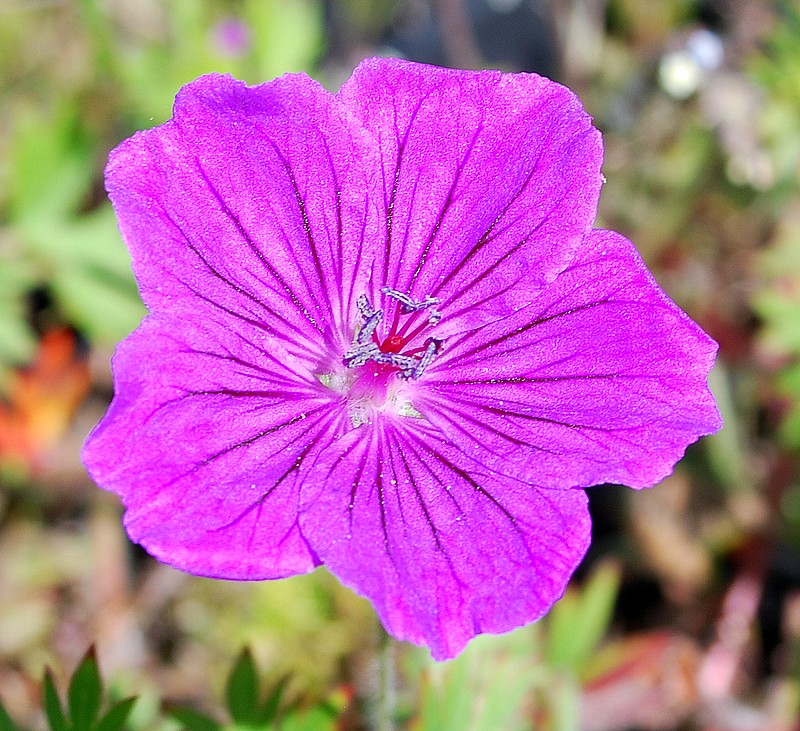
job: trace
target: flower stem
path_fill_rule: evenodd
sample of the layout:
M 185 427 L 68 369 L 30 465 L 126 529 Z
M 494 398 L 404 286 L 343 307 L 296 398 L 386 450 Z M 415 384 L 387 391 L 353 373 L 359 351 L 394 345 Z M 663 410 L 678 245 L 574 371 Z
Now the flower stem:
M 395 643 L 381 626 L 377 655 L 378 665 L 378 683 L 375 707 L 375 731 L 395 731 L 394 714 L 396 701 L 395 692 L 396 683 L 395 670 Z

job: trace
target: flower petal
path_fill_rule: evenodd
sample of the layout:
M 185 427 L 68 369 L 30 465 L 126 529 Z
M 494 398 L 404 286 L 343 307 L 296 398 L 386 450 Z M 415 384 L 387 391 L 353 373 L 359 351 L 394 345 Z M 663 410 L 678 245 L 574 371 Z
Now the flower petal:
M 119 494 L 127 508 L 125 521 L 129 536 L 160 560 L 195 574 L 232 579 L 276 578 L 312 570 L 319 562 L 298 528 L 298 474 L 306 462 L 339 432 L 342 408 L 331 392 L 301 370 L 293 370 L 291 358 L 255 328 L 241 324 L 235 331 L 227 327 L 226 316 L 199 302 L 194 311 L 153 314 L 119 347 L 114 359 L 115 398 L 106 416 L 89 437 L 83 453 L 84 461 L 96 483 Z
M 590 522 L 583 491 L 541 490 L 510 477 L 494 474 L 467 458 L 422 421 L 406 424 L 384 417 L 355 430 L 326 450 L 303 486 L 301 528 L 322 561 L 345 584 L 370 599 L 388 631 L 397 638 L 428 645 L 436 659 L 452 658 L 478 633 L 501 633 L 541 617 L 561 595 L 568 580 L 589 544 Z
M 338 94 L 375 137 L 380 148 L 382 187 L 379 205 L 384 217 L 373 275 L 373 296 L 385 284 L 422 301 L 428 294 L 442 299 L 443 326 L 456 327 L 454 317 L 483 321 L 507 314 L 563 270 L 594 219 L 601 181 L 602 146 L 600 136 L 574 94 L 561 85 L 536 75 L 461 71 L 420 65 L 394 59 L 366 59 Z
M 596 230 L 587 236 L 577 258 L 546 291 L 514 316 L 447 340 L 445 352 L 431 365 L 414 399 L 415 407 L 465 450 L 494 469 L 505 470 L 546 487 L 583 487 L 610 481 L 636 487 L 651 486 L 668 474 L 689 443 L 720 428 L 721 421 L 706 382 L 718 346 L 659 289 L 630 242 L 614 232 Z
M 107 186 L 118 215 L 145 303 L 153 310 L 173 308 L 175 300 L 207 300 L 221 309 L 259 320 L 287 349 L 314 361 L 342 352 L 351 339 L 356 299 L 365 289 L 364 282 L 371 258 L 371 239 L 363 233 L 376 228 L 369 206 L 370 176 L 374 177 L 376 151 L 372 142 L 335 97 L 304 75 L 289 75 L 254 88 L 226 76 L 209 75 L 184 86 L 177 98 L 172 121 L 133 137 L 113 151 L 107 170 Z

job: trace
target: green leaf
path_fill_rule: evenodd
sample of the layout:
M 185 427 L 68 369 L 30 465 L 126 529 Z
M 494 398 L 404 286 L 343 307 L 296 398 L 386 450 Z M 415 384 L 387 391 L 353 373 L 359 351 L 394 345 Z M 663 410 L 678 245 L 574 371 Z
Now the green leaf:
M 35 351 L 35 338 L 25 319 L 22 309 L 16 302 L 9 302 L 0 298 L 0 364 L 19 364 L 28 362 L 33 358 Z
M 52 291 L 71 321 L 93 341 L 114 344 L 128 335 L 140 322 L 146 313 L 145 309 L 135 292 L 119 286 L 112 280 L 92 271 L 83 271 L 76 269 L 64 269 L 52 282 Z
M 240 655 L 235 664 L 228 679 L 226 691 L 227 706 L 233 720 L 236 724 L 249 724 L 257 721 L 258 715 L 258 676 L 256 667 L 249 649 L 245 648 Z
M 47 668 L 44 679 L 44 697 L 45 711 L 51 731 L 68 731 L 67 724 L 52 676 L 51 671 Z
M 421 728 L 425 731 L 455 731 L 469 728 L 469 720 L 474 699 L 469 691 L 470 661 L 472 655 L 463 655 L 441 668 L 431 668 L 429 681 L 426 687 L 421 710 L 422 714 Z
M 472 715 L 472 722 L 469 727 L 478 731 L 494 731 L 498 729 L 509 728 L 518 717 L 528 698 L 537 676 L 535 669 L 520 663 L 515 664 L 509 663 L 498 667 L 497 672 L 487 677 L 481 704 L 474 704 Z
M 90 139 L 81 125 L 81 110 L 76 100 L 65 98 L 51 110 L 29 110 L 21 114 L 16 121 L 8 178 L 9 200 L 9 220 L 16 222 L 29 219 L 67 216 L 77 209 L 89 190 L 94 173 L 94 152 Z
M 186 731 L 221 731 L 222 727 L 220 724 L 211 718 L 199 712 L 189 708 L 179 707 L 166 708 L 166 714 L 173 718 L 185 726 Z
M 130 257 L 120 238 L 113 212 L 109 204 L 74 221 L 64 221 L 43 218 L 25 222 L 20 231 L 31 257 L 38 261 L 43 276 L 50 281 L 51 290 L 71 321 L 94 341 L 113 343 L 121 339 L 137 326 L 145 311 L 137 292 L 130 266 Z
M 580 728 L 580 716 L 581 702 L 580 687 L 576 679 L 570 674 L 563 674 L 552 679 L 548 685 L 547 694 L 549 709 L 553 731 L 571 731 Z
M 18 731 L 17 728 L 8 714 L 5 709 L 1 701 L 0 702 L 0 731 Z
M 496 731 L 500 729 L 526 728 L 525 721 L 531 696 L 536 687 L 544 685 L 543 671 L 536 663 L 532 642 L 532 632 L 527 628 L 501 637 L 478 637 L 456 660 L 429 666 L 426 671 L 419 716 L 415 727 L 421 731 Z
M 551 611 L 547 621 L 547 658 L 550 665 L 570 668 L 575 671 L 580 671 L 606 633 L 611 617 L 619 586 L 620 572 L 616 564 L 606 563 L 598 566 L 587 581 L 581 591 L 569 590 Z
M 274 690 L 268 694 L 263 704 L 259 710 L 256 719 L 257 723 L 264 725 L 272 722 L 276 719 L 282 698 L 289 681 L 288 677 L 280 680 Z
M 130 713 L 138 698 L 133 697 L 122 700 L 113 705 L 104 715 L 97 725 L 95 731 L 121 731 Z
M 280 726 L 280 731 L 333 731 L 336 727 L 336 718 L 338 714 L 326 704 L 322 704 L 306 711 L 296 711 L 289 714 L 284 718 Z
M 288 71 L 301 71 L 310 67 L 321 50 L 324 36 L 323 32 L 321 4 L 312 0 L 247 0 L 242 11 L 255 34 L 255 53 L 261 78 L 272 78 Z
M 37 282 L 33 266 L 13 244 L 8 251 L 0 245 L 0 304 L 0 364 L 21 364 L 29 362 L 35 351 L 36 340 L 26 321 L 25 297 Z
M 102 692 L 102 685 L 93 648 L 88 651 L 76 670 L 71 681 L 68 691 L 68 701 L 70 720 L 74 731 L 89 731 L 95 723 L 100 708 Z
M 41 217 L 26 222 L 16 229 L 30 255 L 57 268 L 66 265 L 85 266 L 108 271 L 132 280 L 130 269 L 130 257 L 121 240 L 115 216 L 109 203 L 91 212 L 76 218 L 60 219 Z

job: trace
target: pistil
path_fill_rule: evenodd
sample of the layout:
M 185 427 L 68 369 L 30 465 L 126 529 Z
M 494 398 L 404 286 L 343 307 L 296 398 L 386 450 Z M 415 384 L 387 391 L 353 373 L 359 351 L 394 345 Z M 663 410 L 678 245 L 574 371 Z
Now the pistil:
M 421 301 L 414 300 L 410 295 L 386 286 L 381 288 L 382 294 L 396 302 L 390 331 L 383 339 L 377 332 L 384 318 L 384 310 L 374 308 L 368 297 L 363 293 L 357 300 L 358 309 L 363 321 L 356 333 L 351 346 L 343 358 L 344 365 L 349 368 L 361 367 L 370 362 L 393 367 L 398 371 L 397 376 L 403 379 L 418 379 L 442 349 L 443 339 L 429 337 L 421 344 L 406 350 L 425 330 L 436 325 L 443 315 L 434 307 L 441 302 L 438 298 L 427 296 Z M 419 322 L 416 315 L 427 310 L 429 315 L 425 321 Z M 404 315 L 408 318 L 401 326 L 401 319 Z

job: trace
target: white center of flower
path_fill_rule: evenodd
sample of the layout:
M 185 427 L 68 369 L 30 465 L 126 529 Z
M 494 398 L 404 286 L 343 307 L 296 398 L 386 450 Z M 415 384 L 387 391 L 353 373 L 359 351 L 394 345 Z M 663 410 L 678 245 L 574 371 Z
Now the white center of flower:
M 366 295 L 359 296 L 358 303 L 361 322 L 356 326 L 352 344 L 341 360 L 345 370 L 320 376 L 320 382 L 346 397 L 348 414 L 354 427 L 370 422 L 378 412 L 409 418 L 424 418 L 414 406 L 411 398 L 414 388 L 411 382 L 420 378 L 442 349 L 444 340 L 426 335 L 427 331 L 439 322 L 442 314 L 434 308 L 440 301 L 432 296 L 418 302 L 408 295 L 384 286 L 381 290 L 387 301 L 384 309 L 374 309 Z M 384 311 L 392 316 L 388 326 L 384 325 Z
M 319 376 L 320 382 L 332 390 L 345 396 L 348 416 L 354 428 L 372 421 L 378 413 L 410 418 L 423 418 L 421 413 L 415 408 L 410 398 L 408 381 L 396 378 L 397 370 L 386 364 L 369 363 L 360 368 L 343 370 Z

